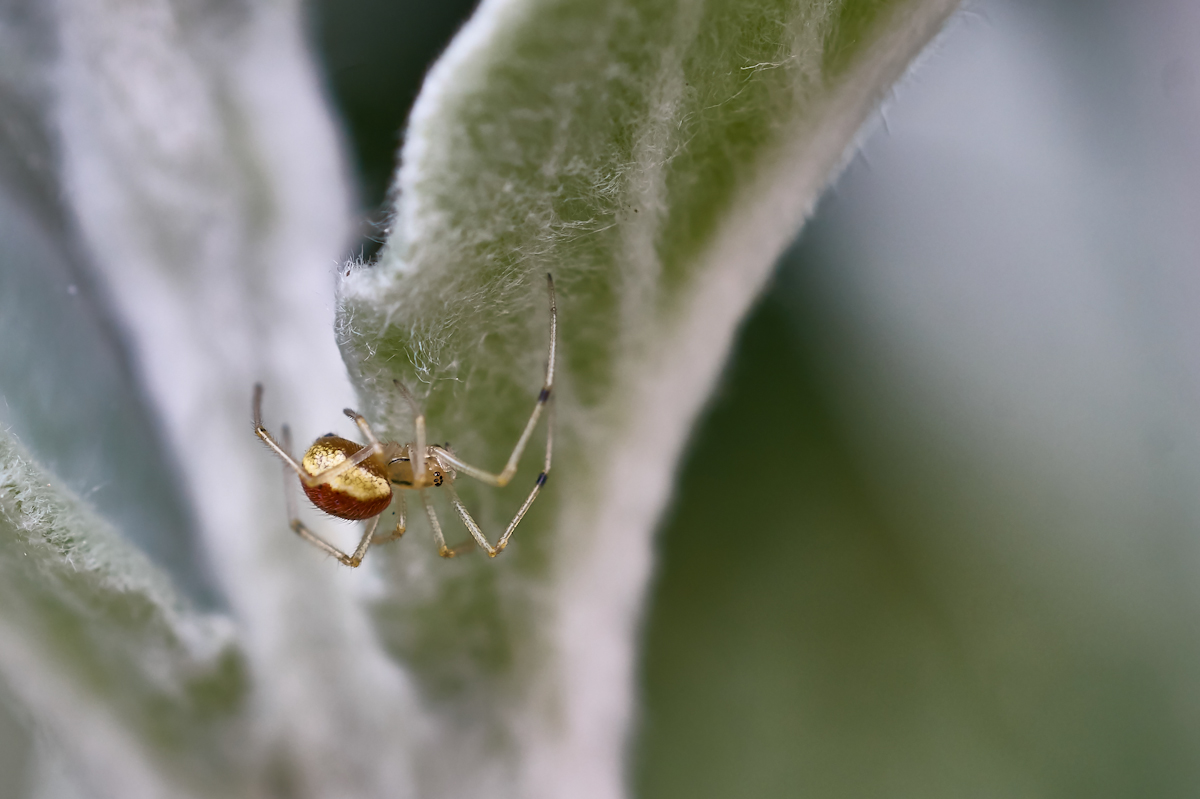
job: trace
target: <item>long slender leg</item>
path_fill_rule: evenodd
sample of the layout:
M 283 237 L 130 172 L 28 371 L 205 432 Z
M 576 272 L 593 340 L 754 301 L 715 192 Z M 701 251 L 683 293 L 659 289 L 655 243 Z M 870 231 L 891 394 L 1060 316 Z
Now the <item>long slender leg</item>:
M 373 447 L 377 445 L 382 449 L 383 446 L 372 430 L 365 418 L 360 414 L 352 409 L 346 408 L 343 412 L 345 415 L 354 421 L 367 440 L 369 446 Z
M 499 550 L 490 545 L 479 526 L 465 507 L 451 483 L 447 481 L 443 486 L 447 491 L 453 506 L 463 522 L 480 547 L 486 550 L 490 557 L 495 557 Z
M 389 542 L 398 539 L 403 536 L 406 530 L 406 503 L 402 492 L 398 491 L 395 495 L 396 502 L 398 502 L 398 521 L 393 531 L 385 535 L 376 535 L 373 539 L 373 544 L 380 544 Z
M 415 450 L 412 454 L 412 468 L 415 485 L 424 485 L 426 448 L 426 434 L 425 417 L 415 398 L 406 386 L 397 379 L 394 383 L 410 405 L 414 416 L 415 439 Z
M 506 548 L 513 533 L 535 500 L 546 481 L 550 467 L 550 453 L 548 448 L 544 469 L 539 475 L 533 488 L 499 539 L 495 547 L 488 543 L 480 527 L 460 499 L 449 480 L 444 485 L 448 492 L 453 506 L 472 535 L 487 552 L 490 557 L 495 557 Z
M 344 564 L 353 568 L 359 566 L 366 551 L 372 542 L 374 532 L 378 524 L 379 516 L 372 517 L 367 523 L 364 535 L 353 554 L 348 555 L 313 532 L 299 519 L 295 499 L 295 493 L 289 473 L 285 467 L 284 473 L 285 485 L 285 498 L 290 527 L 297 535 L 328 554 L 332 555 Z M 290 429 L 285 424 L 282 429 L 282 450 L 290 460 L 291 440 Z M 403 524 L 403 510 L 401 510 L 401 527 Z M 403 533 L 402 526 L 399 533 Z
M 261 404 L 263 388 L 261 383 L 257 383 L 254 388 L 253 413 L 256 435 L 267 444 L 302 481 L 309 486 L 324 484 L 376 454 L 383 455 L 384 446 L 365 428 L 370 438 L 370 443 L 345 460 L 316 475 L 309 475 L 290 453 L 290 447 L 284 448 L 277 443 L 262 423 Z M 360 427 L 366 424 L 364 420 Z
M 546 483 L 551 467 L 555 405 L 551 403 L 548 416 L 546 449 L 543 469 L 536 479 L 535 485 L 499 540 L 496 547 L 497 552 L 504 550 L 510 538 L 518 525 L 537 497 L 541 489 Z
M 434 447 L 439 459 L 453 465 L 457 470 L 483 482 L 499 487 L 505 486 L 512 478 L 517 469 L 518 463 L 538 421 L 544 407 L 549 401 L 553 385 L 556 349 L 556 302 L 552 276 L 548 274 L 547 279 L 550 307 L 550 342 L 544 384 L 530 417 L 511 454 L 503 470 L 498 473 L 492 473 L 466 463 L 444 449 L 439 447 Z
M 282 447 L 277 443 L 266 429 L 263 423 L 261 410 L 263 387 L 261 383 L 255 383 L 252 404 L 255 434 L 268 445 L 284 462 L 290 468 L 303 479 L 307 475 L 301 466 L 290 454 L 290 442 L 286 447 Z M 288 437 L 287 426 L 285 424 L 284 429 L 285 441 Z
M 425 490 L 418 490 L 426 510 L 433 531 L 440 556 L 444 558 L 452 558 L 471 550 L 476 546 L 475 541 L 468 541 L 451 548 L 447 548 L 439 519 Z
M 302 538 L 328 554 L 332 555 L 345 565 L 356 568 L 360 565 L 367 550 L 371 545 L 373 536 L 380 517 L 376 516 L 367 521 L 366 529 L 353 555 L 348 555 L 311 531 L 297 518 L 291 519 L 291 529 Z
M 285 460 L 285 467 L 283 471 L 285 496 L 286 510 L 289 520 L 298 519 L 294 486 Z M 292 444 L 290 429 L 285 423 L 282 427 L 282 447 L 289 462 Z
M 315 475 L 301 474 L 302 481 L 311 486 L 327 483 L 334 478 L 366 460 L 374 455 L 383 455 L 384 449 L 381 443 L 377 442 L 363 447 L 350 457 Z

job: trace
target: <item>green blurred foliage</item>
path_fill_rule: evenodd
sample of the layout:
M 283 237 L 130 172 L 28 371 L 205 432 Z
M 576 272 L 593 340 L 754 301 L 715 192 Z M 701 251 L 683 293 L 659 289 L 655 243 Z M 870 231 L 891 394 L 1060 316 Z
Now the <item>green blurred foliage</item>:
M 6 686 L 0 686 L 0 762 L 0 799 L 22 799 L 28 795 L 31 767 L 34 756 L 34 742 L 29 730 L 32 726 L 19 702 L 10 692 Z
M 1104 4 L 1081 26 L 1072 4 L 994 3 L 951 31 L 914 77 L 898 88 L 889 130 L 879 130 L 825 198 L 742 333 L 720 392 L 696 433 L 661 540 L 660 572 L 645 631 L 643 717 L 637 784 L 644 799 L 727 797 L 1187 797 L 1200 788 L 1200 612 L 1195 578 L 1200 414 L 1186 342 L 1194 335 L 1194 240 L 1167 224 L 1182 198 L 1164 175 L 1190 174 L 1189 151 L 1170 148 L 1186 110 L 1178 38 L 1143 49 L 1156 25 L 1180 28 L 1181 4 Z
M 409 110 L 426 71 L 477 4 L 474 0 L 445 0 L 435 3 L 382 0 L 315 0 L 310 4 L 314 42 L 324 62 L 327 84 L 343 120 L 357 169 L 361 201 L 375 225 L 386 221 L 382 206 L 396 166 L 396 156 Z M 363 248 L 370 256 L 381 240 L 380 230 L 364 230 Z
M 746 324 L 722 390 L 696 435 L 681 474 L 681 487 L 661 540 L 659 575 L 645 636 L 645 717 L 639 754 L 639 794 L 645 797 L 910 797 L 1010 795 L 991 788 L 1005 731 L 979 724 L 979 708 L 987 703 L 962 655 L 954 630 L 925 585 L 903 525 L 881 498 L 854 454 L 822 372 L 827 348 L 838 350 L 837 336 L 820 316 L 804 323 L 805 340 L 795 345 L 791 309 L 779 298 L 788 288 L 778 283 Z M 820 268 L 821 264 L 802 250 L 792 269 Z
M 637 794 L 647 799 L 753 797 L 1070 797 L 1187 796 L 1200 781 L 1193 756 L 1200 732 L 1178 693 L 1197 657 L 1186 631 L 1133 625 L 1128 607 L 1081 581 L 1078 569 L 1098 555 L 1084 551 L 1030 566 L 1032 536 L 1052 542 L 1087 515 L 1065 476 L 1046 475 L 1047 463 L 1008 464 L 935 427 L 930 419 L 945 409 L 916 405 L 897 385 L 926 379 L 874 350 L 840 292 L 860 269 L 840 255 L 842 231 L 819 213 L 744 329 L 724 381 L 682 467 L 679 492 L 662 534 L 658 577 L 645 631 L 643 721 L 637 756 Z

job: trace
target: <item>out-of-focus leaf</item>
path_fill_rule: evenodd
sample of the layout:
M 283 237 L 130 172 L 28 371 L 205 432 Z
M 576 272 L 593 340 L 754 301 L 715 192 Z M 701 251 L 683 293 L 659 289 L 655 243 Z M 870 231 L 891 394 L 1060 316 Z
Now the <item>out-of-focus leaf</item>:
M 887 122 L 826 197 L 743 336 L 721 397 L 696 435 L 664 546 L 664 563 L 646 633 L 641 797 L 866 797 L 1189 796 L 1200 790 L 1198 538 L 1200 453 L 1200 284 L 1196 282 L 1200 90 L 1188 64 L 1200 43 L 1200 7 L 1186 0 L 1095 4 L 1083 20 L 1073 0 L 975 3 L 889 110 Z M 727 491 L 713 472 L 707 442 L 727 439 L 735 458 L 756 462 L 755 478 Z M 736 524 L 755 536 L 729 535 Z
M 70 488 L 87 498 L 122 533 L 170 571 L 177 583 L 196 599 L 212 605 L 212 591 L 182 500 L 182 491 L 164 454 L 154 415 L 148 411 L 111 315 L 88 272 L 88 255 L 75 238 L 70 215 L 57 184 L 53 103 L 54 15 L 48 5 L 21 0 L 0 8 L 0 208 L 0 337 L 7 344 L 0 349 L 0 421 Z
M 187 610 L 167 580 L 146 558 L 30 461 L 27 455 L 6 435 L 0 435 L 0 664 L 12 685 L 49 733 L 72 755 L 91 790 L 143 796 L 247 796 L 247 772 L 255 765 L 246 746 L 247 684 L 243 656 L 233 642 L 229 625 Z
M 0 8 L 7 66 L 0 88 L 16 113 L 4 118 L 0 173 L 35 223 L 25 226 L 28 252 L 42 248 L 88 274 L 75 287 L 102 320 L 112 320 L 112 340 L 127 344 L 131 368 L 122 371 L 123 355 L 92 357 L 104 337 L 72 349 L 69 339 L 88 319 L 74 318 L 45 338 L 36 334 L 72 305 L 55 294 L 73 285 L 52 275 L 5 277 L 31 296 L 12 324 L 24 346 L 6 375 L 52 360 L 61 371 L 29 369 L 27 375 L 52 385 L 77 357 L 106 377 L 78 390 L 87 412 L 61 412 L 67 397 L 36 404 L 42 388 L 15 393 L 13 423 L 44 458 L 90 489 L 107 473 L 127 497 L 145 491 L 149 508 L 160 485 L 184 487 L 189 509 L 140 519 L 155 541 L 184 541 L 186 516 L 198 527 L 206 560 L 241 632 L 254 714 L 247 732 L 254 780 L 271 780 L 294 794 L 380 793 L 404 788 L 408 766 L 402 743 L 416 714 L 398 669 L 386 661 L 353 597 L 354 583 L 296 540 L 286 527 L 278 461 L 255 440 L 249 420 L 251 388 L 257 379 L 268 385 L 267 410 L 273 427 L 288 419 L 301 431 L 324 430 L 352 396 L 333 338 L 333 276 L 348 228 L 345 175 L 334 127 L 324 105 L 305 45 L 297 2 L 199 3 L 156 0 L 45 3 L 16 0 Z M 107 767 L 111 775 L 139 773 L 136 748 L 187 744 L 110 713 L 111 737 L 129 739 L 129 763 L 115 749 Z M 133 418 L 146 433 L 158 428 L 172 453 L 163 457 L 151 435 L 121 437 L 119 428 L 96 420 Z M 42 651 L 22 668 L 54 673 L 61 652 Z M 77 749 L 84 726 L 58 725 L 65 750 Z M 17 698 L 35 703 L 13 665 Z M 81 469 L 94 450 L 108 471 Z M 132 497 L 120 523 L 138 519 Z M 53 312 L 30 320 L 42 298 Z M 149 400 L 144 418 L 135 397 L 142 391 Z M 61 431 L 48 424 L 58 412 L 66 417 Z M 141 796 L 136 785 L 112 794 Z

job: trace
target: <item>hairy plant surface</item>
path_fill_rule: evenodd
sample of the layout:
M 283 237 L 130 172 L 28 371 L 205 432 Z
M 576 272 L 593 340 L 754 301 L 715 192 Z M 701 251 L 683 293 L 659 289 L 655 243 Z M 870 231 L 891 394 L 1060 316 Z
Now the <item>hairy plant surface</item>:
M 582 790 L 610 796 L 620 792 L 620 763 L 632 709 L 635 629 L 652 560 L 651 531 L 669 491 L 674 464 L 687 431 L 723 361 L 738 321 L 884 87 L 901 74 L 916 43 L 934 35 L 951 3 L 634 2 L 597 4 L 485 2 L 430 75 L 412 116 L 396 180 L 397 210 L 378 264 L 349 270 L 340 285 L 342 349 L 371 410 L 397 438 L 411 437 L 410 422 L 391 385 L 394 378 L 419 388 L 437 441 L 450 440 L 463 458 L 499 470 L 524 423 L 540 385 L 546 346 L 544 274 L 553 272 L 560 296 L 556 463 L 549 489 L 520 527 L 504 559 L 441 566 L 430 549 L 402 555 L 375 608 L 386 640 L 449 719 L 464 719 L 477 736 L 481 717 L 493 725 L 486 741 L 472 746 L 526 796 Z M 468 497 L 494 541 L 531 485 L 537 470 L 530 455 L 524 482 L 500 497 L 473 491 Z M 725 462 L 714 441 L 714 464 L 734 486 L 753 465 Z M 439 744 L 443 751 L 466 733 L 454 723 Z
M 428 76 L 405 135 L 390 232 L 377 264 L 339 267 L 350 220 L 336 133 L 319 96 L 294 3 L 199 4 L 161 0 L 20 0 L 0 6 L 0 208 L 11 236 L 3 267 L 5 424 L 0 440 L 0 670 L 42 730 L 60 777 L 84 794 L 131 796 L 622 796 L 625 747 L 635 711 L 634 640 L 652 561 L 652 536 L 684 438 L 721 365 L 738 321 L 871 110 L 952 10 L 950 0 L 726 1 L 485 0 Z M 437 559 L 418 502 L 410 502 L 411 533 L 350 572 L 287 533 L 277 462 L 252 437 L 249 388 L 264 381 L 268 426 L 289 422 L 300 440 L 326 432 L 357 389 L 362 411 L 386 434 L 407 441 L 412 422 L 391 381 L 409 383 L 427 409 L 432 437 L 483 468 L 500 469 L 538 394 L 547 346 L 546 273 L 560 291 L 555 463 L 548 487 L 501 558 Z M 462 490 L 493 541 L 533 483 L 541 432 L 511 488 Z M 734 485 L 752 465 L 724 461 L 715 441 L 713 465 Z M 312 523 L 342 543 L 355 532 L 317 519 Z M 438 504 L 448 533 L 467 537 L 444 505 Z M 94 492 L 103 521 L 76 495 Z

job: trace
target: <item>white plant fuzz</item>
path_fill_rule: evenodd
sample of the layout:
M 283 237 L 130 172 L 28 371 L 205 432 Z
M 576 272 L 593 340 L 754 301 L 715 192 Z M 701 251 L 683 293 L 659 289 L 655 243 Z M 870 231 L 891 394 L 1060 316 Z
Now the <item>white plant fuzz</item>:
M 226 682 L 235 701 L 239 692 L 238 659 L 230 626 L 220 618 L 199 616 L 184 609 L 168 582 L 109 527 L 76 500 L 55 487 L 4 434 L 0 433 L 0 667 L 14 691 L 36 712 L 43 731 L 68 753 L 81 779 L 98 793 L 164 798 L 198 795 L 240 795 L 238 776 L 244 765 L 237 748 L 245 742 L 245 728 L 233 702 L 223 711 L 210 707 L 205 715 L 196 713 L 190 694 L 205 681 Z M 162 733 L 180 734 L 194 746 L 190 749 L 157 747 L 146 731 L 156 724 Z
M 383 796 L 408 780 L 403 741 L 410 733 L 412 704 L 400 673 L 380 652 L 342 574 L 296 541 L 285 524 L 279 464 L 251 434 L 250 391 L 256 380 L 267 385 L 267 411 L 274 426 L 287 419 L 301 437 L 322 432 L 353 399 L 332 337 L 332 275 L 348 231 L 347 192 L 334 132 L 315 84 L 296 3 L 196 4 L 166 0 L 61 0 L 56 5 L 60 52 L 57 113 L 65 183 L 76 220 L 125 329 L 143 381 L 157 404 L 206 541 L 210 558 L 242 631 L 252 670 L 261 779 L 285 780 L 304 796 Z
M 379 265 L 351 270 L 341 285 L 343 348 L 354 375 L 397 437 L 409 437 L 408 417 L 394 400 L 393 377 L 419 386 L 436 439 L 450 438 L 463 458 L 494 468 L 501 464 L 536 394 L 545 346 L 544 273 L 552 272 L 559 289 L 560 331 L 555 468 L 549 486 L 501 559 L 478 568 L 409 567 L 380 601 L 378 613 L 393 650 L 407 658 L 445 720 L 440 737 L 423 744 L 432 777 L 422 785 L 422 796 L 619 797 L 625 793 L 625 758 L 635 705 L 634 669 L 638 623 L 652 564 L 652 538 L 685 437 L 726 356 L 735 328 L 869 113 L 955 6 L 946 0 L 895 4 L 849 37 L 848 29 L 871 11 L 837 3 L 753 4 L 486 0 L 431 73 L 412 115 L 396 183 L 397 214 Z M 472 496 L 491 535 L 502 529 L 514 501 L 479 493 Z M 733 491 L 747 466 L 723 463 L 715 441 L 713 467 L 728 470 Z M 444 640 L 441 630 L 453 630 L 466 641 Z M 466 756 L 476 767 L 452 771 Z
M 735 326 L 869 111 L 950 12 L 951 0 L 607 0 L 487 0 L 431 73 L 405 140 L 394 226 L 378 266 L 351 268 L 340 284 L 336 333 L 369 419 L 403 442 L 411 421 L 391 382 L 399 376 L 426 402 L 432 438 L 487 469 L 502 465 L 542 385 L 547 343 L 546 272 L 554 273 L 560 296 L 555 471 L 502 558 L 438 559 L 418 505 L 409 505 L 412 532 L 351 572 L 299 542 L 286 528 L 279 463 L 252 435 L 251 385 L 264 382 L 267 426 L 290 422 L 299 446 L 340 422 L 339 409 L 356 403 L 334 340 L 334 270 L 349 230 L 346 183 L 333 126 L 315 85 L 295 0 L 196 3 L 189 0 L 19 0 L 0 12 L 0 58 L 22 65 L 20 81 L 0 75 L 0 109 L 18 109 L 0 129 L 0 193 L 39 200 L 43 228 L 63 230 L 62 260 L 94 268 L 92 302 L 110 304 L 140 381 L 163 431 L 230 614 L 218 622 L 189 610 L 166 579 L 0 432 L 0 673 L 43 728 L 81 790 L 130 797 L 621 797 L 625 792 L 637 628 L 652 563 L 652 537 L 685 436 L 726 355 Z M 508 492 L 457 483 L 492 541 L 536 479 L 531 453 Z M 440 505 L 452 544 L 466 535 Z M 13 131 L 38 140 L 22 150 Z

